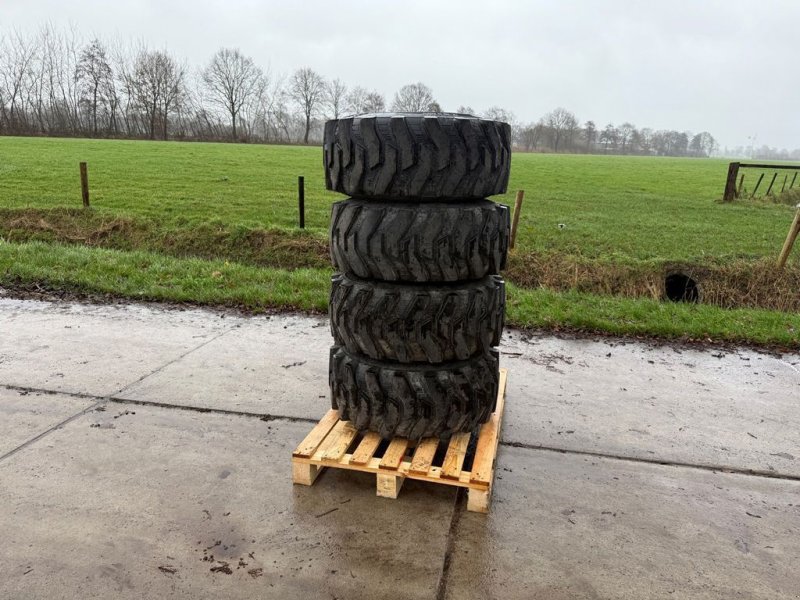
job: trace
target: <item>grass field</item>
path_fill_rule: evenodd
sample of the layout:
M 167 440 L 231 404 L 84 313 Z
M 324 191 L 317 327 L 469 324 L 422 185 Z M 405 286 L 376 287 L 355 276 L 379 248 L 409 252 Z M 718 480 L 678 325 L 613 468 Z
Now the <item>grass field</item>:
M 179 226 L 215 221 L 228 227 L 292 228 L 297 224 L 297 175 L 306 177 L 306 224 L 311 231 L 324 232 L 328 225 L 331 202 L 342 197 L 324 190 L 321 149 L 314 147 L 99 140 L 0 138 L 0 206 L 12 208 L 81 206 L 77 162 L 89 162 L 93 208 L 98 211 L 175 223 Z M 761 256 L 776 253 L 784 239 L 791 213 L 790 207 L 760 202 L 714 203 L 721 195 L 727 168 L 726 161 L 667 158 L 524 154 L 514 154 L 509 190 L 527 190 L 518 241 L 519 249 L 637 260 L 641 259 L 696 260 L 705 257 Z M 513 204 L 512 192 L 495 200 Z
M 325 309 L 328 270 L 325 245 L 331 203 L 341 197 L 324 190 L 321 148 L 95 140 L 0 138 L 0 237 L 0 283 L 40 282 L 44 286 L 116 293 L 131 297 L 259 307 L 274 306 Z M 760 201 L 719 204 L 727 166 L 723 160 L 519 154 L 513 157 L 510 190 L 526 190 L 517 246 L 506 276 L 512 281 L 509 318 L 519 324 L 665 336 L 724 339 L 793 345 L 800 339 L 800 318 L 796 313 L 762 309 L 797 306 L 800 274 L 796 258 L 785 274 L 772 273 L 771 260 L 779 251 L 794 211 L 790 206 Z M 720 306 L 664 304 L 656 301 L 664 269 L 673 264 L 705 273 L 708 301 Z M 77 163 L 88 161 L 93 210 L 81 211 Z M 296 176 L 306 177 L 306 232 L 297 231 Z M 493 199 L 513 205 L 513 193 Z M 142 260 L 158 268 L 137 269 Z

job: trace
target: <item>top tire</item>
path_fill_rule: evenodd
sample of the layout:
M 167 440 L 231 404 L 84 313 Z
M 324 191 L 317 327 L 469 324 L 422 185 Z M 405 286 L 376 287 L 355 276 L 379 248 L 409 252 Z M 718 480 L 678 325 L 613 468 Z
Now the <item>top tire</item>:
M 327 121 L 324 133 L 324 164 L 327 188 L 360 199 L 404 200 L 419 201 L 478 199 L 506 192 L 510 169 L 511 133 L 508 123 L 451 113 L 373 113 Z

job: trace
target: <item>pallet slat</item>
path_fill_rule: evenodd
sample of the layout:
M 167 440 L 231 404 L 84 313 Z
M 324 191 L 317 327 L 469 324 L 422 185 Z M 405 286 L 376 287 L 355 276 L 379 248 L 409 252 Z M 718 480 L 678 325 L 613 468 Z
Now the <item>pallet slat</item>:
M 311 431 L 295 450 L 292 455 L 293 457 L 306 458 L 310 458 L 314 453 L 339 420 L 339 416 L 336 410 L 331 409 L 326 414 Z
M 438 446 L 439 440 L 435 438 L 426 438 L 421 441 L 415 450 L 411 464 L 410 472 L 417 474 L 423 475 L 427 474 L 431 467 Z
M 481 426 L 470 478 L 470 483 L 477 483 L 490 484 L 493 478 L 494 464 L 499 438 L 504 402 L 506 379 L 506 370 L 501 370 L 500 377 L 498 398 L 495 411 L 491 416 L 488 422 Z
M 327 448 L 320 459 L 338 461 L 345 454 L 358 433 L 349 421 L 339 421 L 331 432 L 330 436 L 336 435 L 336 442 Z
M 469 443 L 472 433 L 461 433 L 452 436 L 445 456 L 442 468 L 442 477 L 449 479 L 459 479 Z
M 354 452 L 350 461 L 350 464 L 361 465 L 366 465 L 374 455 L 381 441 L 379 434 L 373 432 L 369 432 L 364 437 Z
M 325 438 L 310 459 L 316 461 L 321 461 L 331 448 L 336 447 L 339 442 L 342 433 L 345 427 L 344 423 L 349 423 L 346 421 L 338 421 L 331 431 Z
M 393 438 L 380 462 L 380 469 L 386 469 L 397 470 L 405 455 L 405 453 L 409 445 L 409 440 L 405 438 Z

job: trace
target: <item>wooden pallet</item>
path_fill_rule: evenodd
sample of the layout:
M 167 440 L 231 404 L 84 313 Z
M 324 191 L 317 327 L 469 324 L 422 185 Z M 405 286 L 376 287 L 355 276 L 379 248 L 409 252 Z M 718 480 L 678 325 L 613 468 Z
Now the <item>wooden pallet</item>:
M 468 488 L 468 511 L 488 513 L 491 498 L 496 457 L 503 415 L 507 374 L 507 369 L 500 369 L 498 396 L 495 410 L 488 422 L 482 425 L 477 433 L 463 433 L 452 436 L 442 460 L 435 460 L 440 440 L 436 438 L 427 438 L 414 445 L 406 438 L 395 438 L 385 444 L 376 433 L 369 432 L 361 436 L 348 421 L 339 420 L 337 411 L 331 410 L 324 416 L 292 454 L 293 483 L 311 486 L 321 472 L 328 467 L 374 473 L 377 477 L 377 496 L 396 499 L 405 478 L 434 483 Z M 474 455 L 466 456 L 473 435 L 478 435 Z M 467 458 L 472 458 L 470 470 L 461 470 Z

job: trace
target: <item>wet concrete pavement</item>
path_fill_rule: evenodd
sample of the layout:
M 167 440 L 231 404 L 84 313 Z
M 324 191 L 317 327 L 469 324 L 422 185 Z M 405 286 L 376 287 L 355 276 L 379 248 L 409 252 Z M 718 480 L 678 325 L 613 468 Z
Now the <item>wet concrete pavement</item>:
M 291 486 L 289 453 L 328 408 L 326 366 L 330 336 L 325 319 L 299 316 L 245 317 L 208 311 L 50 303 L 0 298 L 0 599 L 11 598 L 765 598 L 800 598 L 800 356 L 642 344 L 618 340 L 566 339 L 508 331 L 501 348 L 503 366 L 511 369 L 492 511 L 488 516 L 466 512 L 464 497 L 453 489 L 407 481 L 396 501 L 375 497 L 372 475 L 326 471 L 312 488 Z

